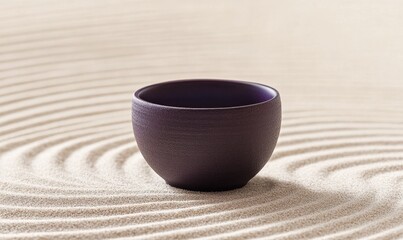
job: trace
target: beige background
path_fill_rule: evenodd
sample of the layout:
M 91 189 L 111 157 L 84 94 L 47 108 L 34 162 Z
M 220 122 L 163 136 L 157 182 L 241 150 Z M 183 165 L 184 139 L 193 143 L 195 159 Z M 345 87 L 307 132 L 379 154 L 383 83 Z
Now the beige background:
M 389 239 L 403 238 L 403 111 L 403 1 L 347 1 L 313 0 L 301 1 L 67 1 L 4 1 L 0 3 L 0 238 L 102 238 L 106 237 L 171 238 L 207 237 L 216 238 L 248 238 L 252 237 L 297 239 L 319 237 L 330 239 L 350 238 Z M 183 191 L 169 187 L 150 170 L 136 147 L 132 134 L 130 119 L 130 101 L 133 90 L 150 83 L 183 78 L 216 78 L 239 79 L 265 83 L 279 89 L 283 102 L 283 125 L 278 145 L 270 162 L 245 188 L 224 193 L 200 193 Z

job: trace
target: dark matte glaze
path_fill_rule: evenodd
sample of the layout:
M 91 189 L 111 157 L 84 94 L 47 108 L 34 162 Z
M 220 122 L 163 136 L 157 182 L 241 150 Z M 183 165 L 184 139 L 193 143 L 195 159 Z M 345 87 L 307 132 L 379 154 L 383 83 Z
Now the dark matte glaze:
M 153 170 L 172 186 L 191 190 L 206 191 L 216 191 L 227 190 L 242 187 L 262 169 L 269 159 L 276 145 L 281 125 L 281 104 L 280 97 L 277 91 L 271 88 L 260 84 L 237 81 L 219 80 L 181 80 L 156 84 L 140 89 L 133 95 L 132 104 L 132 120 L 134 133 L 141 153 Z

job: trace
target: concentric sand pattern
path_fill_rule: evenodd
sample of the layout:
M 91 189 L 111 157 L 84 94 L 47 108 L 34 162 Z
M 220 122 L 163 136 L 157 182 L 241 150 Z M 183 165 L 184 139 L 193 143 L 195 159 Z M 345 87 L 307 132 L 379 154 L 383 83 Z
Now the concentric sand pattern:
M 296 239 L 317 237 L 327 239 L 403 239 L 403 92 L 402 3 L 390 1 L 260 1 L 165 1 L 2 1 L 0 14 L 0 238 L 65 238 L 88 239 L 134 237 L 139 239 L 156 238 L 237 238 Z M 208 193 L 190 192 L 169 187 L 148 166 L 139 152 L 131 130 L 130 101 L 133 90 L 152 83 L 173 79 L 201 77 L 239 79 L 261 82 L 275 87 L 281 92 L 284 108 L 281 135 L 272 158 L 263 170 L 244 188 L 228 192 Z

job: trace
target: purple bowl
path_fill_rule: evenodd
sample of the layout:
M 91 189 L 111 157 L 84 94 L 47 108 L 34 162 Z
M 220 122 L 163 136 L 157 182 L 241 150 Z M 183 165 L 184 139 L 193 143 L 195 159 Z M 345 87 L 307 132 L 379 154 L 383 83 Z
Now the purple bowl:
M 240 81 L 224 80 L 182 80 L 166 82 L 148 86 L 140 89 L 134 93 L 132 101 L 132 123 L 135 137 L 139 148 L 143 156 L 152 169 L 170 185 L 176 187 L 190 190 L 205 191 L 217 191 L 228 190 L 242 187 L 262 169 L 269 159 L 276 145 L 281 125 L 281 103 L 279 94 L 275 89 L 261 84 Z

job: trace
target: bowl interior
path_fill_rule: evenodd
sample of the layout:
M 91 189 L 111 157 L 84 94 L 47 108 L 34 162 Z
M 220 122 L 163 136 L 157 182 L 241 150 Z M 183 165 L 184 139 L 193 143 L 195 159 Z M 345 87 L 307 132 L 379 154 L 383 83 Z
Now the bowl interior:
M 136 92 L 136 96 L 144 101 L 164 106 L 194 108 L 217 108 L 242 106 L 255 104 L 271 100 L 277 95 L 276 91 L 269 87 L 263 85 L 238 81 L 218 80 L 183 80 L 161 83 L 143 88 Z

